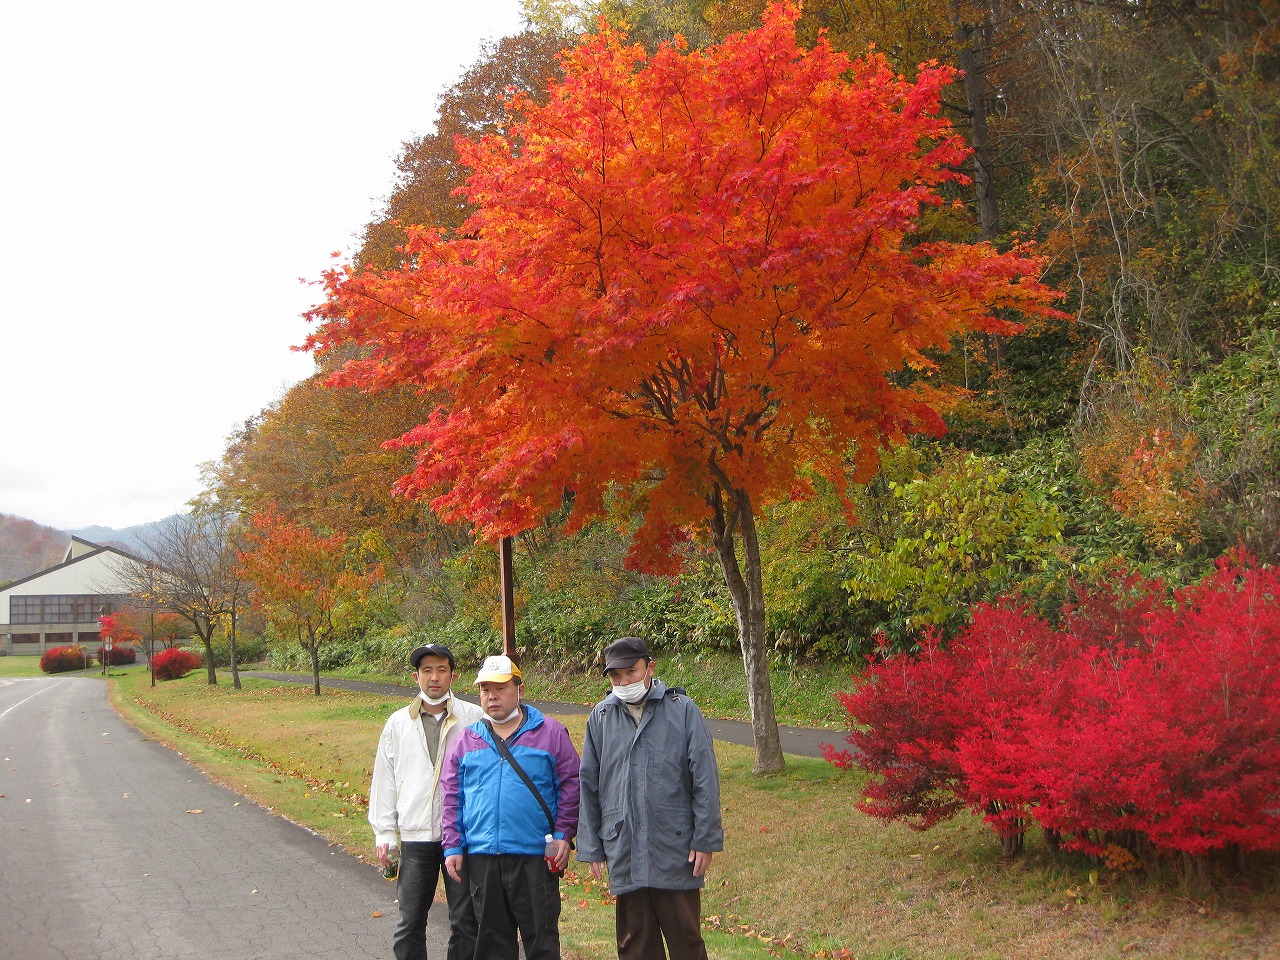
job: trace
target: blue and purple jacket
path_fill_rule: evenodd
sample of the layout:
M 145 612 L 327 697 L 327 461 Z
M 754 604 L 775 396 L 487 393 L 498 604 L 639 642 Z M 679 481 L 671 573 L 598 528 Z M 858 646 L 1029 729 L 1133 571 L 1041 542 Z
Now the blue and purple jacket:
M 497 750 L 490 729 L 481 720 L 463 729 L 448 752 L 440 783 L 443 799 L 443 855 L 467 854 L 542 856 L 548 831 L 558 839 L 572 840 L 576 834 L 579 805 L 579 756 L 564 725 L 525 703 L 523 723 L 507 741 L 508 748 L 540 792 L 555 820 L 555 830 L 549 831 L 547 817 L 532 793 Z

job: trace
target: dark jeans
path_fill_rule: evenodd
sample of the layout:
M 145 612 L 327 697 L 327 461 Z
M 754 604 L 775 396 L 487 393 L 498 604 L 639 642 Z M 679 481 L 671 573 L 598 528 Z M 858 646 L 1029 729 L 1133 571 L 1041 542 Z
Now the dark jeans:
M 443 869 L 442 844 L 429 842 L 403 842 L 400 846 L 400 870 L 397 886 L 400 914 L 393 941 L 393 953 L 396 960 L 427 960 L 426 931 L 429 911 L 434 899 L 437 877 L 443 876 L 451 930 L 446 960 L 474 960 L 477 926 L 470 888 L 464 866 L 463 883 L 456 883 Z
M 517 960 L 517 931 L 527 960 L 561 960 L 558 924 L 561 908 L 559 878 L 549 872 L 542 856 L 504 855 L 471 855 L 466 858 L 479 928 L 476 946 L 476 960 Z
M 644 888 L 617 897 L 616 918 L 618 953 L 620 960 L 665 960 L 668 954 L 672 960 L 706 960 L 707 954 L 700 928 L 700 890 L 669 890 Z M 662 946 L 665 938 L 666 952 Z

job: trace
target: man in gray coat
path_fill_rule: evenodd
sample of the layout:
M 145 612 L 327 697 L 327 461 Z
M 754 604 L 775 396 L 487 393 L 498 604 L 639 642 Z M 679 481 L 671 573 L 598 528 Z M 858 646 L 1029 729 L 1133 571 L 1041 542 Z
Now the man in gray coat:
M 598 881 L 607 865 L 611 892 L 617 897 L 616 922 L 618 955 L 621 960 L 665 960 L 664 945 L 673 960 L 705 960 L 707 954 L 700 930 L 700 891 L 713 853 L 723 849 L 718 773 L 710 731 L 697 705 L 678 688 L 669 688 L 655 676 L 655 664 L 644 641 L 626 636 L 604 648 L 604 674 L 612 684 L 612 693 L 594 708 L 587 722 L 582 758 L 577 860 L 587 863 Z

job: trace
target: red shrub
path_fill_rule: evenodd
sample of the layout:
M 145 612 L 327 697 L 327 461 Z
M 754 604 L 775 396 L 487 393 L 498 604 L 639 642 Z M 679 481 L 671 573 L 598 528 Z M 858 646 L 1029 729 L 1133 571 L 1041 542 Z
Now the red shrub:
M 195 652 L 179 648 L 172 648 L 159 652 L 154 659 L 154 671 L 157 678 L 163 680 L 177 679 L 186 675 L 203 664 L 203 658 Z
M 107 650 L 104 645 L 100 645 L 95 655 L 96 661 L 102 665 L 104 656 L 107 658 L 107 665 L 116 666 L 136 663 L 137 657 L 137 648 L 132 644 L 115 643 L 111 649 Z
M 65 672 L 84 669 L 88 663 L 88 652 L 83 646 L 76 644 L 50 648 L 42 656 L 40 662 L 40 669 L 46 673 L 52 673 Z
M 894 655 L 869 668 L 852 694 L 836 694 L 855 724 L 846 739 L 854 749 L 837 751 L 830 745 L 823 746 L 825 758 L 842 769 L 857 765 L 880 776 L 878 781 L 868 783 L 858 806 L 871 815 L 885 820 L 903 819 L 916 829 L 926 829 L 962 810 L 961 775 L 954 753 L 959 733 L 970 720 L 966 706 L 958 699 L 955 677 L 958 666 L 954 658 L 941 649 L 936 633 L 927 633 L 918 656 Z
M 919 656 L 897 656 L 871 668 L 855 693 L 842 697 L 855 728 L 847 738 L 857 753 L 828 751 L 828 759 L 843 765 L 858 764 L 874 774 L 859 806 L 873 815 L 926 827 L 966 806 L 983 814 L 1008 844 L 1033 819 L 1071 846 L 1099 854 L 1109 842 L 1199 854 L 1233 845 L 1243 850 L 1280 850 L 1280 812 L 1280 573 L 1249 567 L 1246 557 L 1221 560 L 1217 573 L 1166 602 L 1163 584 L 1127 577 L 1081 598 L 1066 611 L 1062 632 L 1019 609 L 980 607 L 966 631 L 945 651 L 930 639 Z

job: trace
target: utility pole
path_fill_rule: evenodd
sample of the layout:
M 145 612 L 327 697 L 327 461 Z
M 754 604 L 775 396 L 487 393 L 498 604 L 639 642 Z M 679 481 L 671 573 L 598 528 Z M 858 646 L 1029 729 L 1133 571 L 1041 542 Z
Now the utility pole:
M 503 628 L 503 649 L 505 655 L 518 662 L 516 653 L 513 575 L 513 545 L 511 537 L 503 537 L 499 542 L 500 565 L 501 605 Z

